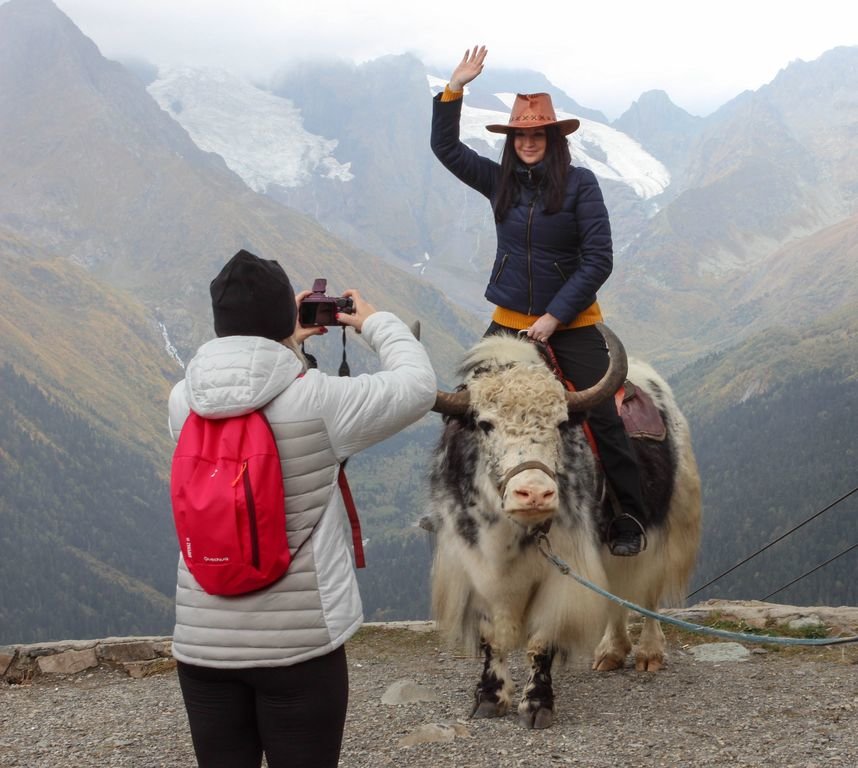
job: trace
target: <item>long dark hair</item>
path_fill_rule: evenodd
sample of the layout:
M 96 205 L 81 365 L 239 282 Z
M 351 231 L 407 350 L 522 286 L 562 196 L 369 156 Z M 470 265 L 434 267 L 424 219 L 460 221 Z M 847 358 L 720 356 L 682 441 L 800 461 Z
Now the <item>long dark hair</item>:
M 545 126 L 546 136 L 546 152 L 542 162 L 545 170 L 541 185 L 541 191 L 545 214 L 557 213 L 562 206 L 565 193 L 567 173 L 572 160 L 567 138 L 556 125 Z M 521 164 L 514 147 L 514 133 L 510 132 L 507 136 L 501 158 L 501 175 L 494 210 L 496 222 L 501 222 L 510 208 L 516 203 L 520 195 L 520 183 L 516 171 Z

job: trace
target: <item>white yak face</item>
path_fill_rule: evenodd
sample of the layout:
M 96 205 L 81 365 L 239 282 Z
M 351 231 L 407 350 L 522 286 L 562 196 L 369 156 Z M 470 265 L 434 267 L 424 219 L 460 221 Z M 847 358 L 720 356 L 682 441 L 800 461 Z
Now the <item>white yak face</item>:
M 557 511 L 558 491 L 554 477 L 560 461 L 561 440 L 558 427 L 568 420 L 564 386 L 542 362 L 514 365 L 478 375 L 467 382 L 480 444 L 479 454 L 484 460 L 491 481 L 501 494 L 502 510 L 517 522 L 527 526 L 538 524 L 550 518 Z

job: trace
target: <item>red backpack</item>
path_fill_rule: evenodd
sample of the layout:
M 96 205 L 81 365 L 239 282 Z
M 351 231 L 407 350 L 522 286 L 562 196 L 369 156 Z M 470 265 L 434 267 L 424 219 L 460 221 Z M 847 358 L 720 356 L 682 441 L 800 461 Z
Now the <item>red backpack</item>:
M 279 454 L 270 424 L 260 410 L 245 415 L 220 419 L 206 419 L 191 411 L 182 429 L 172 461 L 171 494 L 175 526 L 181 551 L 188 568 L 201 587 L 209 594 L 226 596 L 244 594 L 270 585 L 286 573 L 291 560 L 287 541 L 284 492 Z

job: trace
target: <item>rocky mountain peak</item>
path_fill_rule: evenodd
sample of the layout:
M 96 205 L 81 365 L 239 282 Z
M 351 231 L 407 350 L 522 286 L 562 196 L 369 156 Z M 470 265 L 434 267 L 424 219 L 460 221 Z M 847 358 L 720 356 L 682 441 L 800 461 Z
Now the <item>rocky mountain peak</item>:
M 63 12 L 50 0 L 11 0 L 0 7 L 0 94 L 11 97 L 17 92 L 26 93 L 52 86 L 56 90 L 73 81 L 82 73 L 97 80 L 104 61 L 95 43 L 85 36 Z

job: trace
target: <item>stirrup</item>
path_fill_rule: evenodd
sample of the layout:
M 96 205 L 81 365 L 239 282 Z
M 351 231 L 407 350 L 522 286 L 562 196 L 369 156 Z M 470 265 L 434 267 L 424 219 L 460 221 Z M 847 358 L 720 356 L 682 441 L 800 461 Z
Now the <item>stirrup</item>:
M 647 549 L 648 541 L 644 527 L 632 514 L 623 513 L 612 520 L 608 527 L 607 544 L 609 551 L 612 555 L 621 557 L 634 556 L 642 553 Z M 635 531 L 625 531 L 614 533 L 615 524 L 624 517 L 633 521 L 639 530 Z

